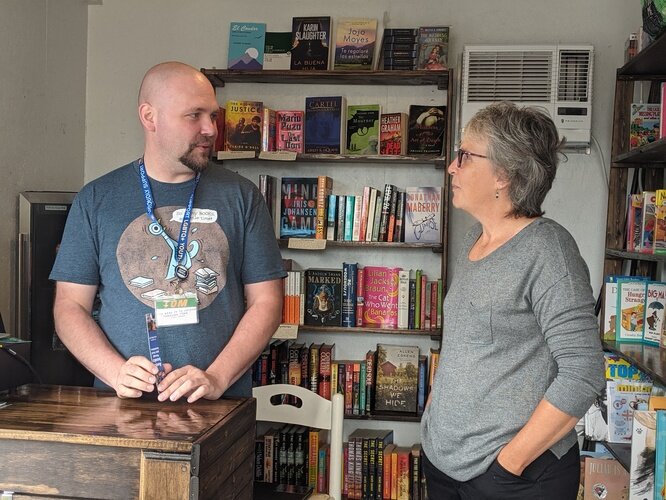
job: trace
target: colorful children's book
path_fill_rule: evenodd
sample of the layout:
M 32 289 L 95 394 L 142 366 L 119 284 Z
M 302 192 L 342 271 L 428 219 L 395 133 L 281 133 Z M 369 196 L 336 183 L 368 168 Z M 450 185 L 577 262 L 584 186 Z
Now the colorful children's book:
M 346 149 L 346 154 L 370 155 L 374 155 L 378 154 L 380 104 L 366 104 L 364 105 L 351 105 L 347 106 L 347 118 Z
M 658 254 L 666 254 L 666 189 L 660 189 L 656 191 L 655 220 L 655 228 L 653 246 L 653 253 Z
M 658 346 L 660 344 L 661 336 L 664 326 L 666 302 L 666 283 L 662 282 L 648 282 L 647 287 L 645 303 L 645 311 L 643 335 L 643 340 L 645 343 Z
M 292 21 L 292 33 L 291 66 L 291 70 L 328 70 L 329 60 L 331 25 L 331 18 L 326 16 L 320 17 L 294 17 Z
M 228 101 L 226 105 L 225 141 L 224 148 L 227 151 L 259 151 L 261 147 L 261 136 L 263 109 L 263 103 L 256 101 Z
M 398 304 L 398 281 L 400 268 L 395 268 L 380 266 L 364 266 L 364 294 L 363 327 L 386 328 L 397 328 Z
M 660 138 L 660 104 L 632 103 L 630 117 L 630 133 L 629 148 L 632 149 L 652 143 Z
M 418 368 L 420 351 L 418 346 L 404 346 L 379 343 L 377 347 L 377 367 L 375 397 L 375 411 L 393 411 L 415 413 L 417 409 L 418 375 Z
M 228 69 L 251 71 L 258 71 L 263 69 L 266 26 L 264 23 L 254 23 L 230 22 L 230 28 L 228 58 Z
M 404 241 L 407 243 L 441 243 L 442 233 L 441 227 L 442 221 L 442 187 L 406 187 L 406 194 L 404 224 L 405 228 L 404 233 Z
M 648 401 L 653 383 L 628 380 L 607 380 L 607 386 L 608 430 L 608 441 L 614 443 L 628 443 L 631 441 L 633 424 L 633 411 L 643 404 L 647 407 Z
M 377 20 L 366 18 L 343 18 L 336 21 L 337 25 L 334 64 L 334 69 L 372 70 L 374 57 L 377 34 Z
M 346 125 L 343 115 L 346 111 L 346 99 L 340 95 L 330 97 L 306 97 L 305 104 L 305 139 L 304 152 L 311 154 L 340 154 L 343 148 Z
M 265 39 L 264 57 L 263 70 L 290 70 L 291 54 L 292 32 L 266 32 Z
M 653 253 L 654 238 L 656 221 L 656 193 L 653 191 L 645 191 L 643 195 L 642 220 L 641 225 L 641 240 L 640 253 Z
M 449 27 L 445 26 L 440 26 L 436 27 L 420 27 L 418 37 L 419 49 L 417 65 L 418 69 L 431 70 L 442 70 L 447 69 L 448 65 L 447 57 L 448 55 Z
M 290 151 L 302 154 L 304 146 L 304 112 L 299 110 L 281 110 L 276 112 L 276 151 Z
M 441 155 L 443 147 L 446 128 L 446 106 L 422 105 L 410 105 L 409 111 L 408 134 L 408 144 L 407 153 L 410 155 Z
M 643 203 L 643 193 L 637 193 L 628 195 L 627 231 L 627 251 L 640 251 L 641 245 L 642 229 L 641 231 Z
M 281 183 L 281 206 L 280 229 L 280 238 L 314 238 L 316 233 L 317 177 L 283 177 Z
M 619 278 L 618 283 L 617 312 L 616 325 L 616 341 L 620 342 L 625 341 L 638 341 L 642 340 L 643 334 L 644 308 L 646 293 L 646 282 L 642 281 L 632 281 Z
M 379 155 L 404 155 L 406 152 L 407 128 L 408 118 L 406 113 L 382 113 L 380 119 L 380 138 Z

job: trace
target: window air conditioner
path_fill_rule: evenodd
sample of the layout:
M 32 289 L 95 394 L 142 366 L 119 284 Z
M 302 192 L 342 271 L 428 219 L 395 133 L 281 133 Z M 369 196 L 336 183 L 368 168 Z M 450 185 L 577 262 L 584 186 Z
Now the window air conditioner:
M 567 139 L 566 151 L 589 153 L 591 135 L 591 116 L 593 49 L 591 45 L 496 46 L 486 45 L 464 46 L 463 61 L 460 123 L 462 127 L 480 109 L 493 102 L 508 100 L 521 105 L 540 106 L 549 112 L 561 135 Z

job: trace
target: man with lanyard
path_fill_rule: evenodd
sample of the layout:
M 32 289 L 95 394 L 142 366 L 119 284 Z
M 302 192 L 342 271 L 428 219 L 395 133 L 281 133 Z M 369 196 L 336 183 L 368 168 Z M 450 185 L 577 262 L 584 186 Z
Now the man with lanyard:
M 209 162 L 217 132 L 215 123 L 218 106 L 213 88 L 202 73 L 183 63 L 169 62 L 152 67 L 144 76 L 139 95 L 139 117 L 144 131 L 145 147 L 144 156 L 87 184 L 76 197 L 71 209 L 59 251 L 50 277 L 57 282 L 54 312 L 57 333 L 66 346 L 96 377 L 95 385 L 112 387 L 119 397 L 138 397 L 157 388 L 159 401 L 187 398 L 190 403 L 201 398 L 216 399 L 224 395 L 249 397 L 251 389 L 250 368 L 279 324 L 282 305 L 282 279 L 285 275 L 270 216 L 261 195 L 251 181 Z M 91 315 L 97 292 L 100 300 L 97 322 Z

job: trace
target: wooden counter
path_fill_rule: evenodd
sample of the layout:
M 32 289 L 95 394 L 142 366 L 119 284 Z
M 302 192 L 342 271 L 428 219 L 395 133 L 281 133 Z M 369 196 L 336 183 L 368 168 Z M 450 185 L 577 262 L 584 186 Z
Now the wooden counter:
M 41 498 L 150 499 L 252 499 L 252 492 L 256 402 L 251 398 L 188 402 L 159 402 L 155 399 L 119 399 L 113 392 L 69 386 L 28 385 L 20 387 L 6 398 L 0 398 L 0 491 L 14 491 L 14 498 Z

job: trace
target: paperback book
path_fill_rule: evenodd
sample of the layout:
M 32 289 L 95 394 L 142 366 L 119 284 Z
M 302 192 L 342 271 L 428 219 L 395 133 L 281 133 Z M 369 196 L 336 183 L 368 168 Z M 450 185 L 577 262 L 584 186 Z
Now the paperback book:
M 314 238 L 316 233 L 317 199 L 317 177 L 283 177 L 281 183 L 281 204 L 280 227 L 280 238 Z
M 303 128 L 304 122 L 304 112 L 299 110 L 281 110 L 276 112 L 276 147 L 277 151 L 290 151 L 298 153 L 302 153 L 304 149 L 304 137 Z
M 320 17 L 294 17 L 292 21 L 292 33 L 291 66 L 291 70 L 324 70 L 328 69 L 329 62 L 331 18 L 326 16 Z
M 342 270 L 334 269 L 308 269 L 305 274 L 306 298 L 304 324 L 314 326 L 341 326 L 342 314 L 341 316 L 342 296 Z
M 407 113 L 385 113 L 380 116 L 380 140 L 379 155 L 404 155 L 406 151 L 407 127 L 408 120 Z
M 247 71 L 258 71 L 263 69 L 266 26 L 264 23 L 254 23 L 230 22 L 230 28 L 228 58 L 228 69 Z
M 449 28 L 445 26 L 437 27 L 420 27 L 418 36 L 419 48 L 419 52 L 417 65 L 418 69 L 431 70 L 442 70 L 447 69 L 448 61 L 447 62 L 449 35 Z
M 380 266 L 364 266 L 364 297 L 363 320 L 363 327 L 386 328 L 397 328 L 398 312 L 398 285 L 400 268 L 395 268 Z
M 406 187 L 406 192 L 404 226 L 404 241 L 411 243 L 441 243 L 442 231 L 441 232 L 442 214 L 442 187 Z
M 377 367 L 375 397 L 375 411 L 392 411 L 412 413 L 417 413 L 417 390 L 418 382 L 419 346 L 404 346 L 385 344 L 377 344 Z
M 660 104 L 654 104 L 632 103 L 630 117 L 630 133 L 629 148 L 632 149 L 652 143 L 660 138 L 660 113 L 661 109 Z
M 263 70 L 289 70 L 291 62 L 291 54 L 292 32 L 266 32 L 265 39 L 264 55 Z
M 341 146 L 344 142 L 344 131 L 346 127 L 346 122 L 343 117 L 346 106 L 346 99 L 341 96 L 332 96 L 330 97 L 306 97 L 305 104 L 305 123 L 304 152 L 310 154 L 338 154 L 342 152 Z
M 226 109 L 225 138 L 224 150 L 229 151 L 259 151 L 261 147 L 261 130 L 263 110 L 263 103 L 256 101 L 228 101 Z
M 380 104 L 366 104 L 364 105 L 351 105 L 347 106 L 347 119 L 346 154 L 371 155 L 375 155 L 378 153 Z
M 446 106 L 416 105 L 410 105 L 409 112 L 408 139 L 408 149 L 407 153 L 411 155 L 441 155 L 446 128 Z
M 374 57 L 377 34 L 377 20 L 366 18 L 344 18 L 337 21 L 335 53 L 334 62 L 334 69 L 372 70 Z

